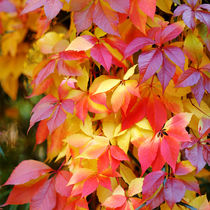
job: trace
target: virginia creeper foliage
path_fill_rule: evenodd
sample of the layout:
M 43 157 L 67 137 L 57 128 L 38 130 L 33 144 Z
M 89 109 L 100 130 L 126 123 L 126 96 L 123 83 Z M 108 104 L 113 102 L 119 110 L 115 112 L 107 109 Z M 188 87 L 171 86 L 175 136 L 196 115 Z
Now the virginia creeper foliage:
M 151 209 L 158 207 L 162 209 L 210 209 L 206 195 L 201 194 L 197 177 L 209 176 L 209 172 L 204 167 L 210 164 L 210 143 L 208 135 L 210 131 L 209 107 L 210 79 L 210 6 L 206 1 L 194 0 L 47 0 L 0 0 L 0 33 L 1 37 L 0 80 L 3 89 L 12 99 L 16 99 L 19 75 L 24 74 L 30 79 L 32 90 L 30 97 L 44 94 L 43 98 L 34 106 L 28 131 L 37 123 L 36 146 L 47 140 L 47 158 L 45 163 L 35 160 L 25 160 L 15 168 L 4 185 L 15 185 L 3 206 L 30 203 L 30 210 L 51 210 L 114 209 L 118 210 Z M 58 169 L 54 169 L 49 166 L 53 162 L 62 163 Z

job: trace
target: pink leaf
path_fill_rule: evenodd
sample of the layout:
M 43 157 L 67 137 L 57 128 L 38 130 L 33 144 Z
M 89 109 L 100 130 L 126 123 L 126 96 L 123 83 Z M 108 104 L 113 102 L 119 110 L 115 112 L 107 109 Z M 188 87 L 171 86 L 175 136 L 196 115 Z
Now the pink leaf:
M 185 12 L 187 10 L 191 10 L 191 9 L 188 5 L 184 4 L 183 4 L 179 6 L 174 10 L 174 14 L 172 15 L 177 16 L 179 16 L 183 14 L 183 12 Z
M 24 14 L 35 10 L 41 7 L 42 5 L 43 7 L 44 1 L 42 0 L 28 0 L 25 7 L 21 13 L 22 14 Z
M 129 8 L 129 0 L 104 0 L 108 2 L 112 9 L 120 13 L 126 13 L 127 15 Z
M 156 172 L 152 172 L 145 176 L 143 184 L 143 192 L 142 190 L 143 198 L 145 199 L 150 198 L 156 191 L 163 182 L 164 180 L 164 176 L 167 174 L 163 171 L 154 171 Z
M 74 108 L 74 101 L 70 99 L 66 99 L 65 101 L 64 99 L 61 105 L 64 110 L 68 112 L 73 114 Z
M 198 172 L 202 169 L 203 169 L 206 164 L 206 163 L 203 156 L 203 149 L 202 145 L 201 145 L 198 143 L 196 143 L 192 148 L 188 149 L 185 150 L 185 153 L 187 158 L 192 164 L 194 166 L 197 168 L 197 172 Z
M 185 191 L 185 185 L 180 181 L 174 178 L 169 178 L 166 182 L 165 186 L 164 187 L 164 196 L 166 201 L 171 209 L 174 205 L 176 203 L 180 201 L 184 197 Z
M 63 3 L 59 0 L 44 0 L 44 10 L 46 15 L 49 20 L 53 19 L 56 15 L 57 17 L 57 15 L 62 8 L 63 7 Z
M 124 54 L 125 58 L 129 57 L 130 56 L 136 52 L 141 49 L 145 46 L 154 44 L 154 41 L 152 39 L 144 37 L 140 37 L 135 39 L 130 43 L 129 44 L 125 50 Z
M 59 60 L 57 65 L 58 73 L 62 75 L 69 76 L 80 76 L 81 74 L 80 70 L 73 66 L 69 66 L 64 60 Z
M 191 7 L 195 7 L 196 4 L 198 0 L 187 0 L 187 1 Z
M 77 34 L 91 26 L 92 22 L 92 17 L 94 9 L 94 4 L 92 4 L 85 10 L 79 11 L 74 13 L 74 21 L 76 26 L 77 32 Z
M 200 78 L 200 74 L 197 70 L 193 68 L 190 68 L 188 69 L 180 76 L 178 80 L 178 85 L 177 83 L 176 87 L 184 87 L 191 86 L 197 83 Z
M 23 184 L 29 181 L 37 178 L 53 170 L 50 167 L 43 163 L 38 161 L 32 160 L 26 160 L 24 161 L 23 161 L 15 168 L 10 176 L 4 185 L 16 185 Z
M 184 24 L 180 23 L 181 22 L 177 22 L 172 24 L 171 24 L 166 27 L 161 33 L 161 44 L 166 42 L 169 41 L 170 41 L 178 36 L 184 29 Z
M 67 171 L 61 170 L 63 171 L 59 171 L 56 177 L 55 184 L 55 189 L 60 195 L 68 197 L 71 195 L 72 187 L 74 186 L 67 186 L 68 183 L 71 177 L 71 173 L 68 171 Z
M 84 197 L 94 192 L 97 188 L 99 183 L 97 177 L 95 176 L 88 178 L 85 182 L 83 186 L 82 197 Z
M 25 185 L 20 185 L 14 186 L 11 192 L 10 193 L 8 198 L 6 202 L 3 206 L 10 205 L 19 205 L 27 203 L 30 203 L 32 198 L 42 186 L 46 181 L 47 178 L 44 178 L 34 184 L 29 186 Z
M 52 178 L 45 182 L 45 183 L 39 190 L 32 199 L 31 201 L 31 205 L 30 206 L 31 210 L 50 210 L 54 208 L 56 204 L 56 197 L 55 184 L 55 180 Z
M 55 110 L 52 116 L 48 122 L 47 125 L 50 132 L 50 134 L 65 121 L 66 117 L 66 113 L 63 111 L 62 106 L 63 105 L 58 105 Z
M 111 68 L 112 60 L 112 56 L 106 48 L 101 44 L 98 44 L 94 46 L 91 50 L 91 56 L 99 63 L 109 72 L 110 66 Z
M 165 90 L 165 89 L 174 75 L 176 70 L 175 65 L 170 62 L 166 57 L 167 56 L 163 55 L 163 64 L 159 72 L 158 73 L 158 77 L 160 82 L 161 82 L 163 89 L 164 92 Z
M 168 46 L 164 48 L 164 52 L 170 60 L 171 60 L 178 66 L 183 70 L 184 70 L 185 58 L 183 51 L 179 48 L 174 46 Z
M 52 60 L 40 71 L 35 79 L 35 84 L 37 85 L 39 84 L 44 80 L 51 74 L 54 72 L 55 68 L 56 62 L 55 60 Z
M 195 20 L 195 12 L 191 10 L 188 10 L 184 11 L 184 12 L 182 16 L 183 19 L 185 24 L 189 27 L 189 28 L 194 29 L 196 25 Z
M 116 208 L 122 206 L 126 201 L 126 197 L 122 195 L 113 195 L 109 197 L 104 201 L 105 202 L 101 205 L 108 207 L 109 208 Z
M 8 0 L 0 0 L 0 12 L 15 12 L 16 10 L 15 6 Z
M 95 6 L 93 14 L 93 22 L 104 31 L 110 34 L 117 35 L 119 35 L 117 30 L 117 26 L 119 22 L 119 19 L 117 13 L 116 13 L 108 7 L 107 6 L 106 4 L 102 3 L 102 1 L 98 1 Z
M 32 110 L 33 115 L 32 116 L 30 120 L 30 125 L 28 131 L 29 131 L 32 126 L 37 122 L 49 118 L 52 113 L 55 107 L 55 102 L 56 104 L 58 100 L 54 97 L 52 95 L 48 95 L 46 96 L 40 100 Z
M 192 92 L 194 95 L 198 103 L 199 105 L 203 97 L 205 91 L 203 83 L 203 79 L 201 76 L 197 84 L 197 85 L 192 88 Z
M 142 83 L 147 80 L 154 75 L 157 70 L 159 69 L 162 64 L 163 59 L 162 52 L 160 50 L 156 49 L 154 50 L 152 50 L 141 53 L 138 59 L 139 68 L 140 74 L 144 74 L 144 75 L 141 82 Z

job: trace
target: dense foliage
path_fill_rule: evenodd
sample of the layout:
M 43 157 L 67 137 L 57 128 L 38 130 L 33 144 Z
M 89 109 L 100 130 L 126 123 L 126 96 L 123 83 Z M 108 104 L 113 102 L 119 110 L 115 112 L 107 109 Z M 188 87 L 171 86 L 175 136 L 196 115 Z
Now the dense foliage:
M 125 210 L 144 209 L 210 209 L 206 194 L 201 193 L 199 181 L 210 175 L 207 169 L 210 162 L 210 143 L 208 134 L 210 130 L 209 108 L 210 76 L 210 6 L 206 1 L 192 0 L 47 0 L 0 0 L 0 81 L 3 89 L 14 101 L 17 96 L 20 74 L 27 78 L 32 88 L 28 101 L 35 96 L 44 96 L 33 108 L 28 133 L 37 122 L 36 147 L 47 141 L 47 157 L 45 163 L 35 160 L 24 160 L 15 168 L 3 186 L 14 185 L 6 201 L 2 206 L 30 203 L 30 210 L 107 209 Z

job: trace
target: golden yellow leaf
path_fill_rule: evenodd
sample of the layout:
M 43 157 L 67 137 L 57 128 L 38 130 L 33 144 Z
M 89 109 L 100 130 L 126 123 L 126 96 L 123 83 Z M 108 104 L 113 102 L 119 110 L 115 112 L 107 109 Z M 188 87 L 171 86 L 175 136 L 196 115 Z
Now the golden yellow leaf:
M 120 83 L 121 80 L 117 79 L 109 79 L 102 81 L 98 88 L 94 94 L 96 94 L 106 92 L 110 90 Z
M 128 69 L 126 73 L 123 78 L 123 80 L 127 80 L 134 74 L 136 66 L 137 66 L 137 64 Z
M 122 176 L 122 177 L 126 183 L 130 185 L 131 181 L 136 178 L 136 177 L 132 170 L 128 167 L 121 163 L 120 164 L 120 173 Z
M 171 12 L 171 6 L 173 2 L 172 0 L 157 0 L 157 2 L 156 3 L 159 8 L 163 11 L 170 14 L 174 14 Z

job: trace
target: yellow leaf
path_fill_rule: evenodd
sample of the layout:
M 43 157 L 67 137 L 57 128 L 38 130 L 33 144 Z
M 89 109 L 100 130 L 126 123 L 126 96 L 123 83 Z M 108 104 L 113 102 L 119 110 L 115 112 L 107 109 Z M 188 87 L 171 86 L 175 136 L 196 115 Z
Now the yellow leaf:
M 131 181 L 136 178 L 136 177 L 132 170 L 128 167 L 121 163 L 120 164 L 120 173 L 122 176 L 122 177 L 126 183 L 130 185 Z
M 94 45 L 94 44 L 90 42 L 83 37 L 76 37 L 78 38 L 74 39 L 66 49 L 66 50 L 81 51 L 85 51 L 91 49 Z
M 111 100 L 112 108 L 115 113 L 119 111 L 119 110 L 122 106 L 124 102 L 125 98 L 126 91 L 127 91 L 125 86 L 122 84 L 120 84 L 115 90 L 113 94 L 112 95 Z
M 134 74 L 136 66 L 137 66 L 137 64 L 128 69 L 126 73 L 123 78 L 123 80 L 127 80 Z
M 128 190 L 128 196 L 130 197 L 135 195 L 141 192 L 142 192 L 142 190 L 143 182 L 144 178 L 137 178 L 133 179 L 130 183 Z
M 81 147 L 92 139 L 91 137 L 81 133 L 76 133 L 78 134 L 73 134 L 64 139 L 64 141 L 68 142 L 70 146 L 77 147 Z
M 157 2 L 156 3 L 159 8 L 163 11 L 167 13 L 172 14 L 171 10 L 171 6 L 173 2 L 172 0 L 157 0 Z
M 103 120 L 102 122 L 102 126 L 103 132 L 105 136 L 111 139 L 114 135 L 115 130 L 117 125 L 115 116 L 113 115 L 114 114 L 110 115 Z
M 125 192 L 123 188 L 119 185 L 118 185 L 113 192 L 112 196 L 113 195 L 123 195 L 124 197 L 125 193 Z
M 192 113 L 196 116 L 199 120 L 204 117 L 209 117 L 210 109 L 208 105 L 203 101 L 202 100 L 199 107 L 199 105 L 196 100 L 197 99 L 192 98 L 192 99 L 189 100 L 189 99 L 184 100 L 183 103 L 185 111 Z
M 47 33 L 41 38 L 37 41 L 37 45 L 39 46 L 41 52 L 45 54 L 53 53 L 54 52 L 53 49 L 56 43 L 62 40 L 62 35 L 55 32 L 49 32 Z
M 121 135 L 117 137 L 116 138 L 118 146 L 127 154 L 130 142 L 130 132 L 128 131 L 126 132 L 125 132 Z
M 110 90 L 114 87 L 119 84 L 121 80 L 117 79 L 108 79 L 102 82 L 101 83 L 98 88 L 94 94 L 96 94 L 106 92 Z
M 109 189 L 105 188 L 100 185 L 99 185 L 97 189 L 97 196 L 100 202 L 100 203 L 104 203 L 105 200 L 112 195 L 112 193 Z
M 10 96 L 11 99 L 16 100 L 17 93 L 18 89 L 18 78 L 14 77 L 11 73 L 7 78 L 2 81 L 1 82 L 2 87 L 6 93 Z
M 86 68 L 85 66 L 82 70 L 82 75 L 77 78 L 77 84 L 80 89 L 84 91 L 87 91 L 87 89 L 89 78 L 89 73 Z
M 202 195 L 202 196 L 197 197 L 192 201 L 189 203 L 190 205 L 198 209 L 199 210 L 208 210 L 210 209 L 210 205 L 207 199 L 206 195 Z
M 98 27 L 97 26 L 94 32 L 95 36 L 98 38 L 105 36 L 107 33 L 103 31 L 103 30 Z
M 190 31 L 186 38 L 184 42 L 184 50 L 186 54 L 190 59 L 191 60 L 196 63 L 200 64 L 202 60 L 203 52 L 203 45 L 199 39 L 191 32 Z

